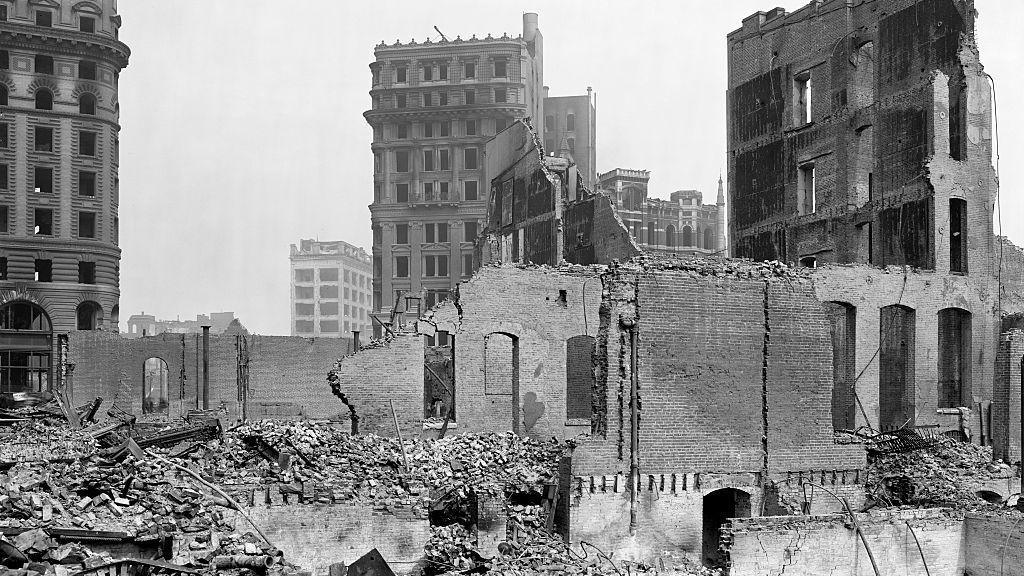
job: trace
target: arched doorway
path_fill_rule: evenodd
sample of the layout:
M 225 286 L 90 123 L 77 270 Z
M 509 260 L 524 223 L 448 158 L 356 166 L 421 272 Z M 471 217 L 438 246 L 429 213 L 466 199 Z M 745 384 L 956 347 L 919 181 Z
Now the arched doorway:
M 99 328 L 102 321 L 102 308 L 95 302 L 87 301 L 81 303 L 76 310 L 77 321 L 76 325 L 78 330 L 83 331 L 95 330 Z
M 687 225 L 682 228 L 682 240 L 681 245 L 685 247 L 689 247 L 694 245 L 693 234 L 692 228 Z
M 144 363 L 143 413 L 167 413 L 169 404 L 168 397 L 168 367 L 165 361 L 157 357 L 150 357 Z
M 40 392 L 49 390 L 52 365 L 52 325 L 45 311 L 39 306 L 29 301 L 15 301 L 0 307 L 0 392 Z
M 489 334 L 484 337 L 484 391 L 486 395 L 497 397 L 506 396 L 510 412 L 507 417 L 511 421 L 512 429 L 517 435 L 520 431 L 519 366 L 519 342 L 517 337 L 506 333 L 497 332 Z M 505 410 L 499 407 L 504 401 L 496 398 L 491 402 L 497 402 L 494 406 L 496 418 L 506 418 L 499 415 Z
M 702 562 L 707 566 L 723 566 L 728 559 L 727 554 L 720 549 L 721 539 L 721 528 L 729 518 L 737 518 L 750 517 L 751 513 L 750 495 L 743 491 L 732 488 L 723 488 L 707 494 L 703 499 L 703 521 Z

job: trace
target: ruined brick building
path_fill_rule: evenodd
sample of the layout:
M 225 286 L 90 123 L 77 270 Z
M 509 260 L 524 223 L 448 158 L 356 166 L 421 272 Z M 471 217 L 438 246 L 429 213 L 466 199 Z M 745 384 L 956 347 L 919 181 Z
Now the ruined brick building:
M 371 290 L 372 272 L 370 258 L 363 248 L 341 241 L 323 241 L 304 239 L 297 245 L 291 245 L 290 260 L 291 276 L 291 334 L 302 336 L 345 337 L 356 331 L 369 335 L 372 330 L 370 317 L 372 300 Z
M 54 377 L 55 335 L 73 330 L 116 329 L 118 317 L 120 250 L 118 246 L 118 75 L 128 62 L 130 50 L 116 38 L 121 23 L 113 0 L 95 2 L 55 1 L 40 2 L 0 2 L 0 241 L 0 392 L 47 390 Z
M 576 164 L 582 180 L 587 187 L 593 189 L 597 183 L 596 138 L 596 95 L 589 86 L 586 95 L 553 97 L 548 95 L 549 89 L 544 86 L 544 120 L 542 129 L 544 148 L 547 154 L 570 159 Z
M 646 252 L 685 255 L 726 255 L 725 198 L 722 181 L 719 177 L 716 205 L 703 204 L 703 194 L 697 190 L 679 190 L 671 193 L 669 201 L 648 195 L 650 173 L 645 170 L 616 169 L 600 175 L 598 184 L 599 192 L 610 197 L 625 226 Z

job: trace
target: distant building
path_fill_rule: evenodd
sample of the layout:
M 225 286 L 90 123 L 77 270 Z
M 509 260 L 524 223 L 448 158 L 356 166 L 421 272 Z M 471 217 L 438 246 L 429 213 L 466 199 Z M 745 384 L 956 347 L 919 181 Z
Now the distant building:
M 130 316 L 127 321 L 128 331 L 125 336 L 129 338 L 137 338 L 168 333 L 173 334 L 201 334 L 203 326 L 210 326 L 210 334 L 248 334 L 248 332 L 232 312 L 215 312 L 208 315 L 201 314 L 196 316 L 196 320 L 157 320 L 155 316 L 149 315 L 143 313 Z
M 472 244 L 486 216 L 485 142 L 519 118 L 542 116 L 543 40 L 535 14 L 523 14 L 523 35 L 494 37 L 386 44 L 376 46 L 372 64 L 371 109 L 363 113 L 372 130 L 374 165 L 373 202 L 370 206 L 373 241 L 373 310 L 387 323 L 398 296 L 414 296 L 427 306 L 444 299 L 459 281 L 468 277 L 474 269 Z
M 300 240 L 299 246 L 291 244 L 291 332 L 292 336 L 325 337 L 351 336 L 353 330 L 369 335 L 372 330 L 370 314 L 372 301 L 371 291 L 372 281 L 372 271 L 370 257 L 363 248 L 341 241 Z
M 649 197 L 648 193 L 649 171 L 643 170 L 616 169 L 600 175 L 598 186 L 600 192 L 609 196 L 625 226 L 645 251 L 682 255 L 709 255 L 728 256 L 725 241 L 725 203 L 722 179 L 718 181 L 718 192 L 715 205 L 703 204 L 703 194 L 697 190 L 681 190 L 670 193 L 670 200 Z
M 544 116 L 543 127 L 544 149 L 547 154 L 567 158 L 573 161 L 584 184 L 593 191 L 597 181 L 596 162 L 596 97 L 589 86 L 586 95 L 574 96 L 552 97 L 547 96 L 548 88 L 544 87 L 545 96 L 543 106 Z

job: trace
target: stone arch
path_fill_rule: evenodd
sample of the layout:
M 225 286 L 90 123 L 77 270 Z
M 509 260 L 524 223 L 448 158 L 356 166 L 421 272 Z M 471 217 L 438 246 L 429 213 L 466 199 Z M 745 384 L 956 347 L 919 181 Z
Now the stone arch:
M 103 320 L 103 309 L 99 304 L 91 300 L 87 300 L 80 303 L 76 308 L 76 329 L 82 331 L 89 331 L 96 330 L 101 327 Z
M 519 336 L 509 332 L 497 331 L 484 335 L 484 394 L 509 397 L 511 412 L 509 416 L 512 421 L 512 431 L 519 435 L 520 429 L 519 369 Z
M 674 247 L 676 239 L 676 229 L 674 225 L 668 224 L 665 229 L 665 245 L 669 247 Z
M 83 115 L 88 115 L 92 116 L 96 115 L 98 104 L 98 100 L 95 94 L 91 92 L 83 91 L 78 98 L 79 109 L 79 113 Z
M 95 3 L 88 0 L 83 0 L 76 3 L 71 7 L 74 12 L 80 12 L 100 16 L 102 15 L 102 9 Z
M 55 95 L 53 91 L 45 87 L 41 87 L 34 91 L 34 107 L 38 110 L 53 110 Z
M 896 304 L 880 308 L 879 339 L 879 427 L 883 430 L 904 427 L 914 427 L 916 418 L 915 393 L 915 367 L 916 313 L 914 309 L 903 305 Z
M 90 83 L 78 83 L 71 93 L 72 99 L 78 101 L 83 94 L 90 94 L 94 96 L 97 106 L 103 102 L 103 97 L 101 91 L 94 85 Z
M 51 388 L 53 331 L 49 315 L 43 307 L 36 303 L 26 299 L 15 299 L 0 305 L 0 367 L 0 392 L 40 392 L 47 391 Z
M 682 236 L 681 245 L 685 247 L 693 246 L 693 233 L 692 229 L 689 225 L 685 225 L 682 229 Z
M 711 227 L 706 227 L 703 232 L 704 244 L 704 248 L 712 251 L 715 247 L 714 238 L 713 232 Z
M 856 383 L 856 307 L 850 303 L 838 301 L 824 302 L 825 311 L 829 321 L 833 353 L 832 361 L 833 373 L 832 406 L 832 424 L 834 430 L 852 430 L 856 428 L 856 400 L 854 387 Z
M 143 413 L 167 413 L 169 406 L 168 381 L 169 369 L 166 361 L 159 357 L 150 357 L 143 362 Z
M 971 396 L 972 350 L 972 314 L 966 309 L 955 307 L 938 310 L 938 373 L 937 408 L 952 408 L 972 405 Z
M 704 496 L 702 504 L 703 529 L 702 548 L 702 561 L 705 565 L 714 567 L 726 565 L 728 559 L 727 553 L 721 550 L 721 529 L 729 518 L 743 518 L 751 516 L 751 497 L 747 492 L 734 488 L 723 488 L 710 492 Z

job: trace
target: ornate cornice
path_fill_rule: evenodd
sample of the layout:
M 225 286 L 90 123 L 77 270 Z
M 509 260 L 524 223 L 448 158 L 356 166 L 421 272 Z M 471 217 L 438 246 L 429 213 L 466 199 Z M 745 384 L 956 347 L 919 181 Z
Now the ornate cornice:
M 86 56 L 111 62 L 121 69 L 127 66 L 131 50 L 123 43 L 100 34 L 82 32 L 57 28 L 47 28 L 31 25 L 9 22 L 0 22 L 0 43 L 9 48 L 30 50 L 72 56 Z
M 453 120 L 472 118 L 472 114 L 477 114 L 482 117 L 492 114 L 499 113 L 516 116 L 520 116 L 527 111 L 527 104 L 511 103 L 499 103 L 468 106 L 413 108 L 398 109 L 394 108 L 368 110 L 363 114 L 368 123 L 372 125 L 376 122 L 391 120 L 419 120 L 423 119 L 438 120 L 448 119 Z
M 76 255 L 82 255 L 89 254 L 120 259 L 121 249 L 114 245 L 100 241 L 90 241 L 78 239 L 72 240 L 66 240 L 57 238 L 37 237 L 19 237 L 1 236 L 5 249 L 12 251 L 41 250 L 51 251 L 55 253 L 68 253 Z

